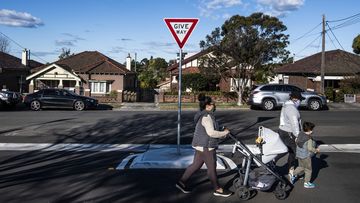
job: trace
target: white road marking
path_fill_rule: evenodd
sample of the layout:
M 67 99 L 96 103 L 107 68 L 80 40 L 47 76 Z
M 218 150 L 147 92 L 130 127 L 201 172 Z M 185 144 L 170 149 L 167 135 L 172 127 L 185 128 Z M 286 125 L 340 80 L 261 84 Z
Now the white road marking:
M 50 143 L 0 143 L 0 151 L 33 151 L 37 150 L 46 151 L 94 151 L 103 152 L 120 151 L 125 152 L 129 151 L 134 152 L 142 152 L 146 151 L 150 149 L 169 148 L 176 148 L 178 145 L 156 144 L 95 144 L 65 143 L 56 144 Z M 320 152 L 331 152 L 354 153 L 360 153 L 360 144 L 325 144 L 320 146 Z M 231 152 L 234 145 L 220 145 L 217 151 L 220 152 Z M 181 148 L 190 148 L 190 145 L 181 145 Z M 254 145 L 247 145 L 250 147 L 254 147 Z

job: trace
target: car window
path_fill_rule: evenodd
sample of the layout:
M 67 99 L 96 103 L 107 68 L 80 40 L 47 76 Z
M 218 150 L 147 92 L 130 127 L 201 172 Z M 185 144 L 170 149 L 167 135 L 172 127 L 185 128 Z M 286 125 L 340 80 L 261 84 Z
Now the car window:
M 281 85 L 274 85 L 274 87 L 275 91 L 279 92 L 283 91 L 283 89 Z
M 271 85 L 266 85 L 268 86 L 264 86 L 259 90 L 264 91 L 275 91 L 275 86 Z
M 43 95 L 46 96 L 59 96 L 60 94 L 59 90 L 58 90 L 47 89 L 43 91 Z
M 295 86 L 287 85 L 286 84 L 285 88 L 287 92 L 297 91 L 302 92 L 303 92 L 303 90 Z

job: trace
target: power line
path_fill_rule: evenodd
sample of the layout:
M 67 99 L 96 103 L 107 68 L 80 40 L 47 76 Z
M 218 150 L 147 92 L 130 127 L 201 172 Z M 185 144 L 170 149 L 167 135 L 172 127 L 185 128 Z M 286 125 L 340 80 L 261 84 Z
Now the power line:
M 342 49 L 343 50 L 345 51 L 343 47 L 339 41 L 336 36 L 333 32 L 328 23 L 326 23 L 326 24 L 334 37 Z
M 310 33 L 320 26 L 322 23 L 320 23 L 317 25 L 309 31 L 304 34 L 301 36 L 295 39 L 294 39 L 292 43 L 294 43 L 299 40 L 305 37 L 306 37 L 306 35 L 310 34 Z M 316 34 L 318 34 L 317 32 Z
M 6 35 L 0 31 L 0 35 L 1 34 L 11 41 L 18 46 L 23 49 L 26 49 L 23 47 L 18 43 Z
M 360 16 L 360 13 L 354 15 L 341 19 L 338 20 L 326 21 L 331 23 L 334 22 L 338 22 L 346 20 L 357 16 Z
M 333 45 L 336 50 L 337 48 L 335 44 L 334 44 L 333 40 L 329 34 L 330 33 L 326 32 L 327 35 Z
M 343 56 L 345 57 L 343 58 L 349 59 L 347 60 L 357 64 L 359 67 L 360 65 L 360 64 L 347 54 L 346 53 L 345 49 L 343 47 L 337 38 L 332 29 L 332 27 L 331 29 L 328 23 L 325 24 L 329 27 L 329 29 L 330 31 L 334 37 L 337 42 L 345 53 Z M 355 71 L 352 67 L 352 70 L 354 75 L 360 71 L 356 69 L 355 68 Z M 349 67 L 351 67 L 350 65 Z
M 22 46 L 14 40 L 2 32 L 0 30 L 0 34 L 4 36 L 16 45 L 20 47 L 22 50 L 26 49 L 26 48 Z M 36 55 L 30 52 L 30 55 L 32 55 L 46 63 L 48 63 L 47 61 Z
M 294 55 L 298 55 L 299 54 L 310 46 L 323 35 L 319 34 L 319 36 L 312 41 L 306 46 L 301 50 Z
M 345 27 L 350 26 L 352 25 L 360 22 L 360 15 L 359 17 L 346 21 L 340 24 L 333 27 L 332 28 L 333 30 L 338 29 Z

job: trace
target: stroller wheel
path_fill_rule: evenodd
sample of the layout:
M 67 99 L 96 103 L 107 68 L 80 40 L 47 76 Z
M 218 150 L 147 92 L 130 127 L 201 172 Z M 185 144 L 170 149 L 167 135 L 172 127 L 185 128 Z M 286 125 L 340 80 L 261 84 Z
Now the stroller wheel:
M 233 187 L 236 189 L 240 188 L 242 186 L 243 182 L 243 180 L 241 176 L 239 177 L 234 179 L 233 182 Z
M 279 183 L 274 191 L 274 194 L 277 199 L 282 200 L 286 199 L 287 195 L 286 189 L 286 185 L 285 185 L 281 183 Z
M 250 199 L 251 195 L 251 191 L 249 190 L 250 189 L 244 186 L 242 186 L 236 189 L 236 194 L 238 198 L 242 200 L 246 200 Z
M 276 198 L 280 200 L 282 200 L 286 199 L 287 195 L 286 191 L 277 191 L 274 193 Z

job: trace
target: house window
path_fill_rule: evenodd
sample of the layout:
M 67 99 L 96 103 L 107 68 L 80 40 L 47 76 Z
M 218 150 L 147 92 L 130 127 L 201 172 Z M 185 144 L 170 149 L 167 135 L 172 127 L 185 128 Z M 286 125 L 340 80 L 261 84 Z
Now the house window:
M 94 93 L 107 93 L 107 90 L 111 89 L 109 88 L 110 84 L 107 84 L 109 83 L 98 81 L 100 82 L 90 82 L 91 92 Z

